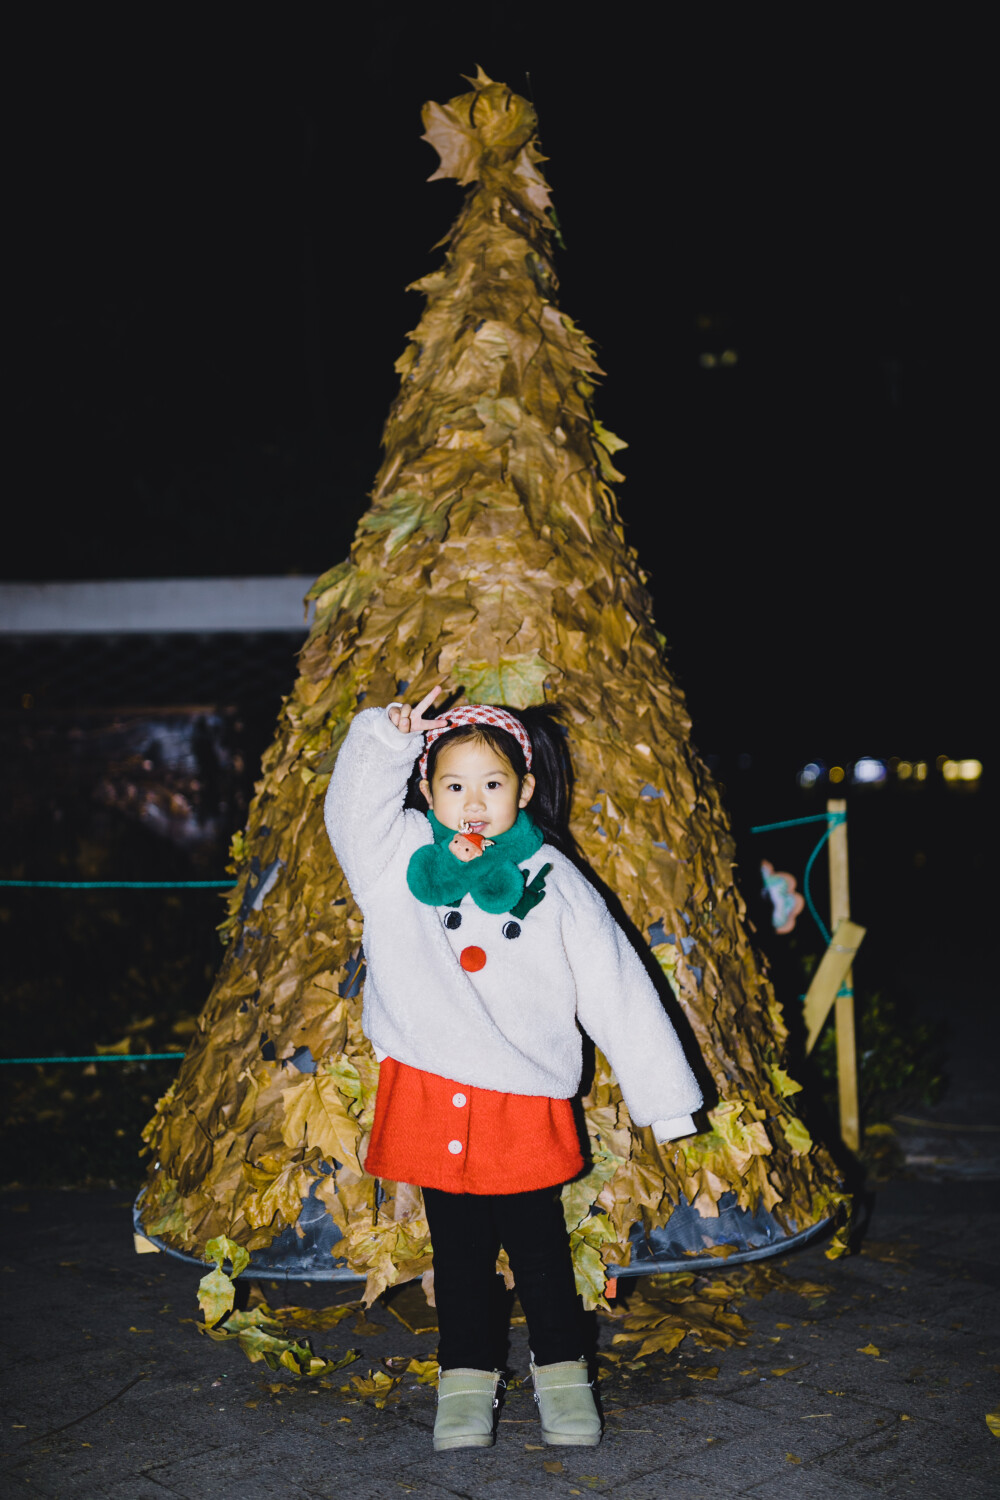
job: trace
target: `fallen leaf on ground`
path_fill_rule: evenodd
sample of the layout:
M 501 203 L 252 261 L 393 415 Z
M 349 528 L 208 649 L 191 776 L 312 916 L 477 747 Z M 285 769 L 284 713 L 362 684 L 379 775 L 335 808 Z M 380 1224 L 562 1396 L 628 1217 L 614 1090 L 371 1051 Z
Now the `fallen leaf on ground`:
M 215 1269 L 204 1276 L 198 1285 L 198 1300 L 202 1310 L 207 1328 L 214 1326 L 224 1314 L 233 1308 L 235 1295 L 235 1279 L 248 1265 L 250 1256 L 246 1249 L 223 1234 L 209 1240 L 205 1248 L 207 1257 L 215 1262 Z M 229 1260 L 232 1268 L 232 1278 L 223 1271 L 224 1260 Z
M 423 1360 L 412 1358 L 406 1367 L 406 1372 L 417 1376 L 417 1383 L 423 1385 L 437 1385 L 439 1372 L 438 1361 L 434 1358 Z
M 368 1377 L 352 1376 L 351 1383 L 362 1398 L 373 1398 L 376 1409 L 384 1409 L 387 1403 L 400 1383 L 401 1377 L 392 1377 L 381 1371 L 369 1371 Z
M 709 1366 L 707 1367 L 696 1367 L 686 1372 L 688 1378 L 696 1380 L 713 1380 L 718 1377 L 719 1367 L 715 1366 Z
M 744 1289 L 742 1279 L 696 1277 L 691 1271 L 650 1276 L 631 1296 L 624 1318 L 624 1331 L 614 1334 L 612 1342 L 616 1345 L 632 1341 L 640 1343 L 636 1355 L 640 1360 L 653 1353 L 670 1353 L 689 1335 L 704 1349 L 729 1347 L 743 1342 L 749 1327 L 731 1305 L 741 1297 Z
M 556 1460 L 544 1461 L 542 1468 L 547 1472 L 553 1474 L 561 1474 L 564 1470 L 564 1466 L 561 1461 Z
M 274 1371 L 284 1368 L 299 1376 L 318 1378 L 340 1370 L 360 1357 L 360 1350 L 350 1350 L 339 1359 L 327 1360 L 314 1354 L 309 1341 L 288 1337 L 264 1301 L 251 1309 L 232 1313 L 221 1326 L 211 1327 L 199 1324 L 200 1330 L 215 1341 L 237 1341 L 243 1352 L 252 1363 L 263 1361 Z
M 744 1265 L 732 1273 L 745 1292 L 757 1301 L 773 1291 L 791 1292 L 811 1300 L 825 1299 L 832 1291 L 832 1285 L 789 1276 L 776 1265 L 761 1261 Z
M 269 1311 L 271 1319 L 284 1325 L 319 1331 L 327 1331 L 335 1327 L 346 1317 L 360 1309 L 361 1303 L 353 1302 L 319 1309 L 314 1309 L 298 1306 L 285 1306 Z M 356 1327 L 355 1332 L 362 1331 Z
M 351 1329 L 352 1336 L 367 1336 L 380 1334 L 385 1331 L 385 1325 L 373 1322 L 367 1318 L 363 1310 L 359 1313 Z
M 917 1247 L 913 1246 L 905 1247 L 889 1242 L 866 1241 L 861 1245 L 860 1255 L 885 1263 L 898 1265 L 903 1269 L 910 1269 L 907 1260 L 912 1257 Z
M 438 1332 L 437 1312 L 430 1306 L 419 1280 L 405 1285 L 385 1301 L 385 1309 L 398 1319 L 410 1332 L 418 1336 Z
M 868 1355 L 878 1357 L 880 1354 L 880 1349 L 871 1342 L 867 1346 L 857 1348 L 857 1352 Z
M 994 1436 L 1000 1438 L 1000 1409 L 986 1414 L 985 1418 L 987 1426 Z

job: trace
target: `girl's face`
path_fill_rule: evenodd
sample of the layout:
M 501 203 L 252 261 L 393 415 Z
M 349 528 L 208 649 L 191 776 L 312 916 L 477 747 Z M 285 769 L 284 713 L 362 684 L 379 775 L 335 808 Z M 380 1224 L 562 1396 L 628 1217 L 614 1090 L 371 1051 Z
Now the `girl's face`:
M 519 786 L 517 777 L 507 758 L 483 740 L 469 739 L 450 743 L 441 749 L 435 763 L 432 783 L 421 781 L 420 788 L 429 806 L 444 826 L 455 831 L 478 833 L 494 839 L 514 826 L 519 810 L 527 805 L 533 795 L 535 779 L 529 772 Z

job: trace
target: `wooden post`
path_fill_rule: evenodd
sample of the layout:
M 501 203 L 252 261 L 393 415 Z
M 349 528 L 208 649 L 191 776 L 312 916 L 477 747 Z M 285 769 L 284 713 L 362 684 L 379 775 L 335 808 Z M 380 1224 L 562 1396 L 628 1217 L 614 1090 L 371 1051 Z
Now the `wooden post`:
M 843 980 L 842 993 L 837 996 L 835 1006 L 839 1103 L 841 1135 L 849 1150 L 858 1151 L 861 1143 L 852 969 L 848 969 Z M 830 913 L 831 929 L 835 930 L 839 922 L 849 919 L 850 911 L 846 800 L 832 799 L 827 801 L 827 813 L 842 813 L 845 819 L 832 828 L 829 839 Z
M 803 1018 L 806 1029 L 805 1052 L 809 1055 L 818 1040 L 825 1022 L 836 1001 L 837 996 L 847 980 L 854 958 L 867 930 L 850 920 L 843 920 L 836 925 L 826 952 L 813 976 L 803 1004 Z

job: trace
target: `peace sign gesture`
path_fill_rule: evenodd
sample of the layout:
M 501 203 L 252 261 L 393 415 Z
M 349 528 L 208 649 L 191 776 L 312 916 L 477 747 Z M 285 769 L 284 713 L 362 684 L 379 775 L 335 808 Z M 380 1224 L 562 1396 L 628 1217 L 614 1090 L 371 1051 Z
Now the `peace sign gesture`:
M 424 718 L 424 714 L 438 695 L 441 685 L 437 684 L 413 709 L 408 703 L 391 704 L 388 709 L 389 720 L 403 734 L 419 734 L 427 730 L 447 727 L 448 721 L 443 718 Z

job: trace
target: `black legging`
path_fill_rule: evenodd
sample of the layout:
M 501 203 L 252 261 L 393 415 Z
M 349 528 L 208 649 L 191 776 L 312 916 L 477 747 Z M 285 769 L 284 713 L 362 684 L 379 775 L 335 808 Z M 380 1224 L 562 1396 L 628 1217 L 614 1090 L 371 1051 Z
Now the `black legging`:
M 506 1363 L 507 1329 L 510 1302 L 495 1266 L 501 1244 L 506 1249 L 526 1318 L 535 1362 L 540 1365 L 580 1358 L 585 1353 L 581 1303 L 576 1289 L 559 1187 L 506 1195 L 452 1194 L 425 1187 L 423 1194 L 432 1240 L 435 1293 L 440 1333 L 438 1357 L 441 1368 L 502 1369 Z

